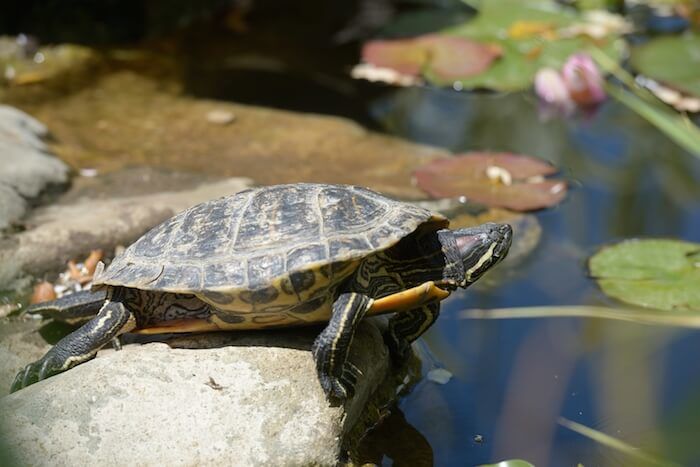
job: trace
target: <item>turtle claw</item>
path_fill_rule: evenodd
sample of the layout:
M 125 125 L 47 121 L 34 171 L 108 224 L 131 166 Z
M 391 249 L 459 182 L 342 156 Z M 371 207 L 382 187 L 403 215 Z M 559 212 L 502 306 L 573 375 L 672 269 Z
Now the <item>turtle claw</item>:
M 36 363 L 28 365 L 22 370 L 18 373 L 13 381 L 10 391 L 12 393 L 24 388 L 38 381 L 38 373 L 35 368 Z
M 324 391 L 328 399 L 335 402 L 343 403 L 348 399 L 353 397 L 355 393 L 355 387 L 359 378 L 362 376 L 362 372 L 353 364 L 348 361 L 343 366 L 341 374 L 337 376 L 322 372 L 319 368 L 319 380 Z
M 332 377 L 328 377 L 325 384 L 322 382 L 321 384 L 328 399 L 342 404 L 354 394 L 354 388 L 347 382 L 339 378 Z
M 344 374 L 349 372 L 352 376 L 354 381 L 355 381 L 363 375 L 362 371 L 355 365 L 351 362 L 350 361 L 346 361 L 344 370 Z
M 26 387 L 43 380 L 63 371 L 65 361 L 50 351 L 46 355 L 36 362 L 29 364 L 17 374 L 12 384 L 10 392 L 15 392 Z
M 19 372 L 15 377 L 13 381 L 10 389 L 10 393 L 13 393 L 24 387 L 24 381 L 26 369 L 26 366 L 25 369 Z

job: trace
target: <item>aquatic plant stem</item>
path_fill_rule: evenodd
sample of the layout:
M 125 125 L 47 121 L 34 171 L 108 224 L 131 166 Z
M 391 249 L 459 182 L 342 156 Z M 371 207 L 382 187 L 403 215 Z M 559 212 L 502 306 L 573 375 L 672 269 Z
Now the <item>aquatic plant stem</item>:
M 483 309 L 463 310 L 457 315 L 462 319 L 500 319 L 576 317 L 610 319 L 632 322 L 649 325 L 660 325 L 691 328 L 700 328 L 700 313 L 694 312 L 672 312 L 661 310 L 626 307 L 617 308 L 601 306 L 558 306 L 524 307 L 493 309 Z
M 700 158 L 700 129 L 685 116 L 678 115 L 663 104 L 650 92 L 637 84 L 633 76 L 599 49 L 592 46 L 589 50 L 590 55 L 594 58 L 600 67 L 627 86 L 629 92 L 613 84 L 606 82 L 604 86 L 607 93 L 656 127 L 679 145 L 694 155 Z
M 558 423 L 563 426 L 602 445 L 627 455 L 638 460 L 647 465 L 651 465 L 669 467 L 680 467 L 675 463 L 655 457 L 635 447 L 609 435 L 560 416 Z

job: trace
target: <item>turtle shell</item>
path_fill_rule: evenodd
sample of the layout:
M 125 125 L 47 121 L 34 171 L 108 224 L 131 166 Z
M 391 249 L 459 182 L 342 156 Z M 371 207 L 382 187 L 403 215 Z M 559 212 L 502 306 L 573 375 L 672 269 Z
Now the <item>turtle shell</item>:
M 343 270 L 344 266 L 373 253 L 390 247 L 425 223 L 434 223 L 435 228 L 447 225 L 445 218 L 420 207 L 390 199 L 368 189 L 353 186 L 300 183 L 256 188 L 200 204 L 180 213 L 149 231 L 113 260 L 109 268 L 97 272 L 94 282 L 96 286 L 121 286 L 141 289 L 212 296 L 219 295 L 219 303 L 242 293 L 261 291 L 282 287 L 290 278 L 303 281 L 304 274 L 324 270 L 330 284 L 348 275 L 333 272 Z

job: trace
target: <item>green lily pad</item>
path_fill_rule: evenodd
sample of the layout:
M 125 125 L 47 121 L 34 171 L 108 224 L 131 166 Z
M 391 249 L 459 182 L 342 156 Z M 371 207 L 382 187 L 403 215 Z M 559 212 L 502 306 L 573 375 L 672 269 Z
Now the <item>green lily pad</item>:
M 700 97 L 700 35 L 696 34 L 689 35 L 660 37 L 652 40 L 640 46 L 634 47 L 631 52 L 631 63 L 637 71 L 651 78 L 688 94 Z
M 670 311 L 700 311 L 700 244 L 696 243 L 666 239 L 648 239 L 646 240 L 628 240 L 603 248 L 590 258 L 588 266 L 591 276 L 595 278 L 604 293 L 621 301 L 641 306 Z
M 434 84 L 452 86 L 458 83 L 464 88 L 487 88 L 506 91 L 526 89 L 532 85 L 536 72 L 543 67 L 560 68 L 571 54 L 583 51 L 590 45 L 594 45 L 616 62 L 620 59 L 625 46 L 617 30 L 604 31 L 603 36 L 593 39 L 583 32 L 587 20 L 575 10 L 564 8 L 552 0 L 535 0 L 526 2 L 521 0 L 491 0 L 479 3 L 479 12 L 475 18 L 460 25 L 437 31 L 441 37 L 450 36 L 498 47 L 499 58 L 477 73 L 477 68 L 467 68 L 468 74 L 460 69 L 464 60 L 445 60 L 441 67 L 429 66 L 421 69 L 422 76 Z
M 533 157 L 509 153 L 473 152 L 453 157 L 434 160 L 416 170 L 414 174 L 417 186 L 434 198 L 463 197 L 490 207 L 499 207 L 519 211 L 528 211 L 553 206 L 565 198 L 567 191 L 567 184 L 561 180 L 543 178 L 557 172 L 556 168 L 546 161 Z
M 483 41 L 492 41 L 502 46 L 503 57 L 487 71 L 477 76 L 460 80 L 464 87 L 483 87 L 507 91 L 518 90 L 530 87 L 538 70 L 545 67 L 560 68 L 569 56 L 586 49 L 589 45 L 594 44 L 615 61 L 619 61 L 625 46 L 618 34 L 612 33 L 608 36 L 594 40 L 584 35 L 564 36 L 561 31 L 581 23 L 584 19 L 579 13 L 562 7 L 551 1 L 490 0 L 481 4 L 479 14 L 474 20 L 463 25 L 446 30 L 445 32 Z M 532 29 L 531 35 L 523 32 L 516 33 L 517 29 L 525 30 Z

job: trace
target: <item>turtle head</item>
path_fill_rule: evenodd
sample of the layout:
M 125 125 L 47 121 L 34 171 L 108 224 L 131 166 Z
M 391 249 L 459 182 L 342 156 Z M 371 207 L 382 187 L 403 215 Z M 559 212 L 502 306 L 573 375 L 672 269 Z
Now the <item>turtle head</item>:
M 453 231 L 454 239 L 464 267 L 464 277 L 460 285 L 466 287 L 475 282 L 488 270 L 505 258 L 511 245 L 512 237 L 512 229 L 510 225 L 506 224 L 488 223 L 474 227 L 460 229 Z

